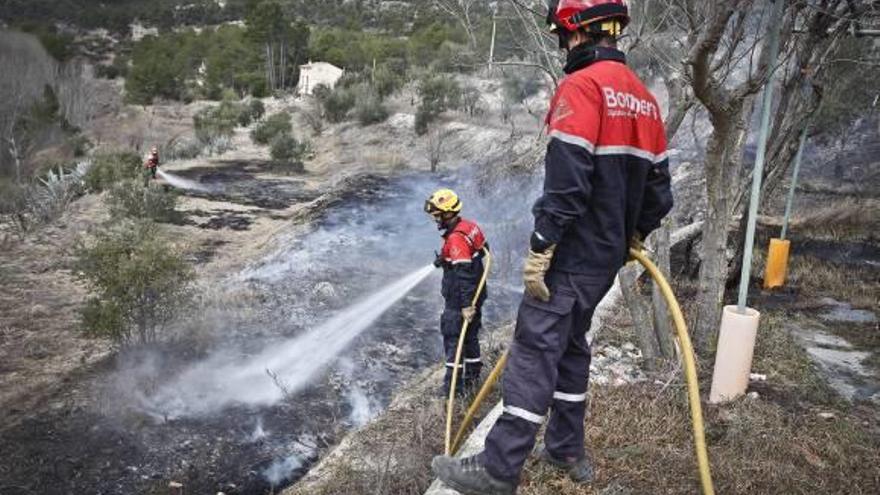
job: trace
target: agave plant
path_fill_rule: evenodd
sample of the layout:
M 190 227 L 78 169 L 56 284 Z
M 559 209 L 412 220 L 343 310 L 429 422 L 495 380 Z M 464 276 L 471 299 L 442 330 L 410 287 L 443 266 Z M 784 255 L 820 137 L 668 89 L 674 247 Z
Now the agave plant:
M 60 216 L 71 202 L 82 194 L 85 176 L 91 166 L 91 162 L 85 161 L 79 163 L 67 173 L 60 167 L 56 170 L 52 170 L 36 184 L 29 189 L 27 201 L 28 210 L 38 222 L 48 222 Z

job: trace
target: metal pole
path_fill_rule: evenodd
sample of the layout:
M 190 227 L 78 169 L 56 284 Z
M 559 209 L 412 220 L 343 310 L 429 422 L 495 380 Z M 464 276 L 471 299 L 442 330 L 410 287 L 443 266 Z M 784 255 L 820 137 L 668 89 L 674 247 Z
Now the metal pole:
M 758 147 L 752 177 L 752 187 L 747 226 L 738 300 L 738 312 L 742 314 L 746 313 L 746 305 L 751 272 L 752 254 L 754 247 L 754 241 L 757 215 L 760 199 L 764 165 L 766 154 L 772 108 L 773 84 L 773 75 L 771 74 L 764 88 L 762 99 L 762 107 L 761 124 L 758 142 Z M 767 37 L 768 55 L 766 62 L 771 69 L 775 65 L 779 48 L 779 39 L 782 10 L 785 2 L 781 0 L 774 0 L 773 5 L 773 13 L 769 21 Z
M 782 228 L 780 236 L 781 240 L 785 240 L 787 232 L 796 189 L 798 181 L 799 173 L 808 130 L 808 127 L 805 127 L 801 135 L 798 149 L 795 160 L 794 168 L 792 176 L 792 180 L 789 191 L 786 204 Z
M 491 39 L 491 43 L 489 57 L 489 63 L 488 65 L 490 73 L 493 69 L 495 54 L 495 48 L 497 29 L 497 20 L 493 17 L 492 34 Z

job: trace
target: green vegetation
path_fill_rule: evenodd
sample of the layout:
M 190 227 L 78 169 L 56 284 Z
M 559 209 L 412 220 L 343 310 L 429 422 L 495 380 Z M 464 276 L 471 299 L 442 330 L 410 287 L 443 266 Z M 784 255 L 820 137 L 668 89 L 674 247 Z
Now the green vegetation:
M 299 141 L 287 132 L 276 136 L 272 139 L 270 151 L 273 161 L 283 169 L 291 172 L 300 173 L 304 171 L 304 160 L 309 150 L 308 143 Z
M 126 221 L 100 229 L 91 243 L 78 245 L 75 254 L 74 274 L 91 288 L 94 294 L 81 311 L 82 327 L 88 335 L 111 339 L 119 345 L 144 344 L 156 341 L 167 324 L 178 310 L 186 305 L 190 299 L 189 284 L 193 277 L 192 269 L 187 265 L 180 250 L 164 238 L 156 225 L 148 221 Z
M 265 106 L 261 100 L 257 99 L 253 99 L 246 104 L 239 115 L 239 125 L 245 127 L 263 118 L 265 114 Z
M 251 138 L 254 143 L 265 145 L 269 145 L 277 136 L 291 133 L 293 129 L 291 121 L 292 117 L 288 112 L 280 112 L 270 116 L 256 126 L 256 127 L 251 133 Z
M 125 218 L 140 219 L 148 219 L 158 222 L 174 223 L 180 220 L 180 213 L 176 211 L 177 196 L 174 192 L 166 191 L 161 187 L 150 184 L 145 187 L 142 180 L 136 179 L 131 179 L 118 182 L 111 187 L 106 198 L 106 203 L 113 220 L 120 220 Z
M 224 100 L 221 104 L 204 108 L 193 117 L 196 138 L 205 146 L 214 151 L 222 151 L 228 144 L 234 133 L 235 128 L 240 124 L 243 114 L 249 111 L 247 107 L 229 100 Z
M 349 112 L 354 106 L 356 102 L 356 97 L 353 91 L 339 84 L 335 89 L 331 90 L 324 88 L 316 88 L 315 96 L 321 103 L 326 119 L 331 122 L 341 122 L 347 117 Z
M 88 191 L 99 192 L 110 188 L 114 184 L 122 180 L 133 179 L 140 177 L 142 167 L 141 158 L 133 152 L 105 152 L 95 154 L 92 158 L 92 164 L 84 178 L 84 186 Z
M 461 104 L 462 92 L 458 83 L 450 77 L 444 76 L 428 75 L 420 81 L 419 88 L 420 104 L 416 114 L 415 130 L 418 135 L 426 134 L 431 123 L 435 121 L 443 112 L 459 108 Z
M 388 118 L 389 114 L 388 110 L 384 107 L 380 94 L 372 87 L 366 84 L 363 84 L 356 88 L 355 92 L 356 96 L 356 102 L 354 110 L 354 114 L 361 125 L 366 126 L 382 122 Z

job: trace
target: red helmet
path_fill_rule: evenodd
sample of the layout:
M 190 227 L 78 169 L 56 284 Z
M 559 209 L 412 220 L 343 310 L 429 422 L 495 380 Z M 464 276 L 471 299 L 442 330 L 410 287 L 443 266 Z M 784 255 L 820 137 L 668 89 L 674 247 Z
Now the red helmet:
M 626 26 L 629 21 L 628 9 L 626 0 L 551 0 L 549 5 L 548 22 L 551 26 L 551 31 L 556 32 L 561 28 L 570 33 L 594 24 L 600 21 L 614 19 L 621 23 L 621 28 Z

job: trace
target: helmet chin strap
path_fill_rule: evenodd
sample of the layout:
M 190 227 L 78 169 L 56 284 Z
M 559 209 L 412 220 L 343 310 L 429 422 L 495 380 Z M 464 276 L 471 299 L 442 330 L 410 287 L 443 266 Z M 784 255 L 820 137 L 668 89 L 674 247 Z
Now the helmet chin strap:
M 447 213 L 434 218 L 438 221 L 437 222 L 438 230 L 447 230 L 455 226 L 459 218 L 458 214 L 452 214 L 451 215 Z

